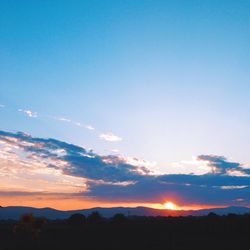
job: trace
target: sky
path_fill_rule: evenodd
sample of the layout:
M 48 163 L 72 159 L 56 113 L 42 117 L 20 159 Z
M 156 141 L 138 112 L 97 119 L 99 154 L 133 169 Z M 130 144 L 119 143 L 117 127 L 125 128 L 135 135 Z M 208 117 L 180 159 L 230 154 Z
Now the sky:
M 65 209 L 99 206 L 127 205 L 132 206 L 141 204 L 160 208 L 166 201 L 171 201 L 181 208 L 238 205 L 250 206 L 249 194 L 250 190 L 250 158 L 249 154 L 250 140 L 250 101 L 249 97 L 250 87 L 250 1 L 242 0 L 188 0 L 125 0 L 23 1 L 12 0 L 0 2 L 0 180 L 0 195 L 3 205 L 17 205 L 48 206 Z

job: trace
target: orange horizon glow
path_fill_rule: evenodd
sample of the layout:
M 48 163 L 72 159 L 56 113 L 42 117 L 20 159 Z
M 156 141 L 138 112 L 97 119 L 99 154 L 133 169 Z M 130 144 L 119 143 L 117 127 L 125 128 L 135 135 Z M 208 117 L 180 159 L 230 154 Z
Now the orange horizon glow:
M 147 198 L 147 194 L 142 190 L 138 189 L 138 196 L 132 192 L 124 196 L 123 194 L 139 181 L 133 181 L 129 174 L 124 180 L 119 178 L 115 181 L 110 177 L 104 178 L 98 173 L 99 169 L 94 169 L 97 175 L 92 177 L 89 173 L 85 174 L 77 171 L 79 166 L 67 161 L 60 155 L 67 153 L 63 147 L 59 147 L 60 143 L 55 140 L 54 151 L 50 141 L 44 138 L 44 144 L 41 144 L 40 139 L 30 136 L 11 133 L 2 132 L 2 141 L 0 137 L 0 163 L 1 167 L 0 182 L 0 206 L 27 206 L 40 208 L 45 207 L 49 207 L 61 210 L 72 210 L 85 209 L 99 207 L 135 207 L 142 206 L 156 209 L 167 210 L 162 214 L 178 214 L 178 210 L 195 210 L 211 208 L 222 208 L 228 206 L 237 204 L 246 206 L 246 200 L 243 195 L 239 195 L 237 199 L 231 200 L 233 202 L 225 205 L 207 204 L 200 204 L 198 198 L 192 192 L 184 197 L 184 195 L 181 190 L 174 191 L 174 184 L 170 189 L 165 191 L 160 188 L 154 195 L 150 194 Z M 147 171 L 139 166 L 138 159 L 131 163 L 131 159 L 125 157 L 124 159 L 117 156 L 103 156 L 96 154 L 83 154 L 79 153 L 79 157 L 85 161 L 87 156 L 88 160 L 94 157 L 101 160 L 103 165 L 103 171 L 106 171 L 107 164 L 114 164 L 114 169 L 117 169 L 118 163 L 125 164 L 131 167 L 131 172 L 136 171 L 144 183 L 144 176 L 150 176 L 152 174 L 158 177 L 153 179 L 159 187 L 168 183 L 162 182 L 160 176 L 167 176 L 168 174 L 159 174 Z M 216 187 L 225 192 L 229 192 L 230 189 L 240 190 L 246 186 L 239 185 L 234 186 L 227 185 Z M 34 147 L 34 152 L 43 152 L 43 148 L 48 153 L 47 157 L 39 153 L 32 153 L 27 150 L 23 150 L 27 147 Z M 111 192 L 103 193 L 98 190 L 104 185 L 110 185 Z M 116 185 L 122 190 L 121 194 L 111 195 L 116 189 Z M 209 158 L 217 160 L 216 156 L 204 156 Z M 67 146 L 69 155 L 71 152 L 71 146 Z M 182 183 L 188 187 L 193 183 Z M 155 200 L 149 203 L 148 199 Z M 137 196 L 141 200 L 135 200 Z M 180 182 L 176 180 L 176 185 Z M 98 186 L 96 191 L 94 186 Z M 122 173 L 126 176 L 127 172 Z M 212 201 L 208 198 L 207 202 Z M 133 163 L 138 165 L 129 165 Z M 57 157 L 53 157 L 54 153 Z
M 195 210 L 213 208 L 222 208 L 228 206 L 216 205 L 198 204 L 182 205 L 178 205 L 174 202 L 168 201 L 164 203 L 154 203 L 132 202 L 122 202 L 100 201 L 92 199 L 84 199 L 66 196 L 52 196 L 42 195 L 36 196 L 15 196 L 9 197 L 5 196 L 1 196 L 1 202 L 0 206 L 6 207 L 7 206 L 28 206 L 32 207 L 41 208 L 48 207 L 60 210 L 75 210 L 86 209 L 96 207 L 116 207 L 120 206 L 125 207 L 135 207 L 142 206 L 157 209 L 166 210 Z

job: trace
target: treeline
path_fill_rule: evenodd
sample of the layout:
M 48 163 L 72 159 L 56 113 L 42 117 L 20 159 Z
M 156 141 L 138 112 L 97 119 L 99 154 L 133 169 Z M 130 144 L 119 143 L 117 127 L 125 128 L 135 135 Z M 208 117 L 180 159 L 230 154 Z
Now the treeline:
M 197 217 L 155 217 L 133 216 L 125 216 L 122 214 L 117 214 L 111 218 L 104 218 L 97 211 L 87 216 L 80 214 L 74 214 L 67 219 L 63 220 L 47 220 L 46 218 L 36 217 L 31 214 L 26 214 L 21 217 L 19 221 L 0 221 L 0 249 L 14 249 L 23 250 L 35 249 L 39 250 L 46 249 L 56 250 L 73 249 L 102 250 L 106 249 L 110 250 L 149 249 L 156 250 L 160 249 L 173 250 L 183 250 L 208 249 L 229 250 L 233 249 L 250 250 L 250 214 L 240 215 L 231 214 L 224 216 L 219 216 L 212 213 L 207 216 Z

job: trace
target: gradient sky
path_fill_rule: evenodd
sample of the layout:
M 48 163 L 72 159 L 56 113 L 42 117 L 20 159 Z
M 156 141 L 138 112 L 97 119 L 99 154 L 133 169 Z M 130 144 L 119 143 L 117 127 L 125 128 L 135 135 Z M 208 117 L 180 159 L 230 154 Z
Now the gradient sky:
M 53 138 L 89 149 L 93 149 L 97 157 L 112 155 L 124 163 L 146 167 L 156 175 L 176 174 L 197 175 L 211 173 L 217 176 L 227 175 L 229 171 L 213 171 L 214 165 L 220 161 L 239 164 L 239 167 L 250 165 L 250 97 L 250 2 L 246 0 L 193 0 L 187 1 L 133 0 L 49 1 L 8 0 L 0 2 L 0 131 L 20 131 L 31 134 L 33 138 Z M 1 191 L 33 191 L 31 184 L 19 179 L 15 189 L 7 180 Z M 12 148 L 12 155 L 8 150 L 1 148 L 2 161 L 8 159 L 17 164 L 17 152 Z M 244 194 L 240 193 L 220 203 L 218 199 L 211 200 L 210 204 L 233 204 L 236 199 L 246 200 Z M 228 183 L 224 186 L 244 188 L 249 181 Z M 150 203 L 163 203 L 163 198 L 157 200 L 151 199 L 139 202 Z M 191 202 L 200 206 L 204 203 L 197 198 Z M 184 206 L 189 206 L 188 202 L 182 199 L 176 200 Z M 100 199 L 99 189 L 90 191 Z M 125 202 L 138 202 L 129 196 Z M 74 185 L 78 186 L 80 179 L 74 179 Z M 60 190 L 60 184 L 56 189 L 57 197 Z M 239 175 L 239 168 L 232 170 Z M 127 178 L 126 181 L 139 181 L 134 179 Z M 157 185 L 156 190 L 165 189 Z M 51 188 L 45 191 L 54 192 Z M 10 137 L 16 137 L 13 132 Z M 248 200 L 244 205 L 250 205 Z M 112 200 L 107 197 L 106 202 Z

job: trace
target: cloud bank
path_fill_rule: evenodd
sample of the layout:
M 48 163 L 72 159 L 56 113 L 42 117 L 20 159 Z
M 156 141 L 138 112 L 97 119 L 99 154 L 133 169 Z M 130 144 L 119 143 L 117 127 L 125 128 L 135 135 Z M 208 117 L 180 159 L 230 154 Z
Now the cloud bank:
M 123 157 L 118 155 L 99 155 L 93 152 L 78 146 L 50 138 L 46 139 L 42 138 L 36 138 L 24 133 L 16 133 L 0 131 L 0 191 L 9 192 L 17 192 L 17 191 L 28 192 L 67 193 L 75 197 L 86 199 L 91 198 L 104 201 L 120 202 L 162 203 L 166 200 L 173 200 L 179 205 L 201 204 L 222 205 L 233 205 L 238 204 L 250 206 L 250 168 L 239 163 L 228 161 L 224 156 L 208 155 L 201 155 L 196 158 L 203 164 L 206 163 L 209 170 L 206 174 L 199 175 L 191 174 L 168 174 L 156 175 L 151 171 L 147 162 L 139 159 Z

